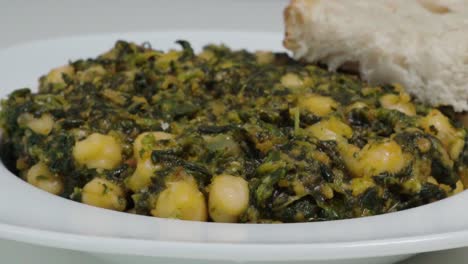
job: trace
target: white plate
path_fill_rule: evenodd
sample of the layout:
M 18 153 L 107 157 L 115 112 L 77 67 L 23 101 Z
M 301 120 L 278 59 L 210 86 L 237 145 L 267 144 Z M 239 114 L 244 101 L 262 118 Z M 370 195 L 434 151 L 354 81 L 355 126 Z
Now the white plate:
M 92 207 L 50 195 L 25 183 L 0 165 L 0 238 L 16 240 L 30 243 L 95 253 L 107 257 L 119 254 L 118 261 L 131 260 L 152 261 L 152 257 L 161 257 L 167 260 L 175 258 L 218 262 L 223 261 L 260 261 L 269 262 L 290 261 L 348 263 L 353 259 L 360 264 L 364 258 L 374 263 L 395 261 L 416 253 L 459 247 L 468 245 L 468 212 L 465 208 L 468 201 L 468 192 L 428 205 L 405 211 L 378 216 L 357 219 L 312 223 L 267 225 L 203 223 L 161 219 L 116 212 Z M 138 42 L 149 41 L 155 49 L 178 48 L 173 42 L 178 39 L 188 39 L 198 51 L 206 43 L 225 43 L 233 48 L 264 49 L 283 51 L 280 34 L 235 32 L 187 32 L 138 33 L 75 37 L 35 42 L 16 46 L 0 51 L 0 97 L 4 97 L 14 89 L 27 86 L 36 88 L 38 77 L 54 67 L 65 64 L 70 59 L 93 57 L 110 48 L 118 38 Z

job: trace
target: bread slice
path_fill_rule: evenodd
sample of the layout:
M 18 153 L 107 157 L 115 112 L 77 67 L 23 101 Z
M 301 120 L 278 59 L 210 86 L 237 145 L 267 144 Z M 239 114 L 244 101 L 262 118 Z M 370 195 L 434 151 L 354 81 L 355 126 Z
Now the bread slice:
M 284 46 L 293 52 L 295 59 L 303 59 L 309 62 L 321 62 L 327 64 L 330 70 L 334 70 L 346 64 L 357 65 L 362 78 L 373 84 L 399 83 L 405 86 L 407 90 L 422 101 L 436 106 L 450 105 L 457 111 L 468 111 L 468 0 L 292 0 L 284 12 L 286 32 L 284 42 Z

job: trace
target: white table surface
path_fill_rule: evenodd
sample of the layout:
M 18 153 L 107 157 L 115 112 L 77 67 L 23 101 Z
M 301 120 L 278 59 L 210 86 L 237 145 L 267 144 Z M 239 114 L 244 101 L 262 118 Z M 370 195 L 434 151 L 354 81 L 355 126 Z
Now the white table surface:
M 128 1 L 118 0 L 114 1 L 108 0 L 60 0 L 24 1 L 0 0 L 0 49 L 19 43 L 41 39 L 73 35 L 112 32 L 150 31 L 192 28 L 197 29 L 213 29 L 263 31 L 283 31 L 282 11 L 288 0 L 200 0 L 196 1 L 182 0 L 162 0 L 156 1 L 144 0 Z M 10 241 L 0 240 L 0 249 L 1 263 L 17 263 L 28 264 L 37 263 L 60 264 L 64 263 L 73 264 L 83 263 L 92 264 L 103 264 L 102 261 L 80 252 L 48 248 Z M 468 248 L 422 254 L 404 262 L 406 264 L 434 264 L 438 263 L 453 264 L 468 263 Z

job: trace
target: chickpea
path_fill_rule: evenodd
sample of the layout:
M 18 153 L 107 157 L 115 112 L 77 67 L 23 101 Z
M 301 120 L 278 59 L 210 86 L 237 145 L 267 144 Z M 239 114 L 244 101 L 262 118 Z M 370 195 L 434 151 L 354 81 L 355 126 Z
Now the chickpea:
M 69 65 L 65 65 L 51 70 L 48 74 L 45 79 L 46 83 L 58 83 L 63 84 L 65 83 L 63 79 L 62 74 L 70 75 L 70 76 L 74 75 L 74 70 L 73 66 Z
M 210 187 L 209 198 L 209 212 L 212 219 L 217 222 L 237 222 L 241 214 L 247 209 L 249 202 L 249 190 L 247 181 L 240 177 L 228 175 L 220 175 L 214 177 Z
M 26 174 L 26 178 L 27 182 L 43 190 L 53 194 L 58 195 L 62 193 L 64 188 L 63 183 L 61 179 L 58 175 L 54 175 L 48 168 L 44 163 L 40 162 L 30 168 Z
M 44 135 L 48 135 L 52 130 L 54 125 L 54 120 L 51 114 L 44 114 L 40 116 L 42 117 L 36 118 L 31 114 L 27 113 L 24 113 L 19 116 L 17 122 L 20 126 L 25 126 L 32 130 L 34 132 L 38 134 Z
M 408 155 L 403 153 L 401 147 L 393 140 L 378 143 L 374 142 L 368 143 L 362 150 L 352 145 L 339 144 L 339 151 L 341 153 L 348 168 L 355 177 L 366 177 L 375 176 L 381 173 L 386 172 L 395 173 L 400 171 L 407 165 L 407 161 L 411 159 Z
M 283 86 L 290 89 L 298 89 L 303 87 L 304 86 L 304 82 L 303 81 L 297 74 L 292 73 L 288 73 L 284 75 L 283 75 L 280 81 Z
M 166 189 L 160 193 L 156 203 L 155 209 L 151 210 L 152 216 L 167 218 L 175 218 L 184 220 L 201 221 L 207 221 L 207 208 L 204 195 L 199 191 L 197 185 L 193 182 L 182 180 L 181 181 L 171 182 L 166 185 L 168 185 Z
M 414 178 L 411 178 L 407 180 L 402 184 L 404 190 L 409 193 L 418 193 L 421 191 L 422 187 L 421 182 L 418 180 Z
M 373 175 L 371 176 L 377 175 L 383 172 L 387 172 L 394 173 L 401 171 L 405 167 L 407 163 L 404 156 L 401 148 L 394 140 L 376 144 L 367 144 L 363 149 L 359 158 L 361 163 L 363 167 L 363 174 L 367 176 Z
M 112 169 L 118 166 L 122 160 L 122 150 L 121 146 L 114 137 L 97 133 L 93 133 L 83 140 L 75 143 L 73 150 L 73 156 L 77 163 L 84 165 L 91 169 L 93 168 L 100 169 Z
M 82 202 L 86 204 L 102 208 L 114 210 L 119 211 L 123 211 L 126 207 L 126 201 L 124 192 L 122 188 L 116 184 L 108 180 L 101 178 L 96 177 L 84 186 L 82 192 Z
M 338 103 L 330 97 L 326 96 L 323 96 L 315 94 L 311 94 L 309 95 L 299 99 L 298 105 L 300 109 L 304 109 L 317 116 L 323 117 L 335 110 L 338 106 Z
M 150 185 L 151 181 L 151 178 L 158 169 L 160 169 L 160 165 L 154 165 L 150 158 L 146 158 L 148 159 L 138 161 L 136 169 L 134 173 L 128 179 L 126 183 L 127 187 L 133 191 L 136 192 Z
M 327 199 L 332 199 L 334 196 L 334 192 L 332 188 L 327 184 L 324 184 L 320 186 L 320 190 L 323 196 Z
M 313 125 L 308 127 L 307 130 L 314 136 L 320 140 L 337 140 L 343 138 L 343 137 L 348 138 L 352 137 L 353 132 L 351 127 L 344 123 L 336 117 L 332 117 L 327 120 L 323 120 Z
M 164 147 L 159 143 L 162 141 L 173 141 L 174 137 L 172 134 L 164 132 L 145 132 L 139 135 L 135 140 L 133 144 L 134 157 L 138 160 L 143 159 L 150 157 L 152 151 L 157 149 L 161 149 Z
M 294 191 L 297 196 L 302 196 L 306 195 L 307 191 L 306 187 L 304 185 L 301 181 L 295 180 L 294 180 L 291 185 L 292 185 Z M 288 184 L 289 186 L 289 183 Z
M 375 185 L 374 181 L 370 178 L 353 178 L 350 183 L 352 184 L 350 186 L 352 191 L 352 195 L 356 197 L 362 194 L 368 189 L 374 186 L 376 186 Z
M 360 150 L 357 146 L 350 144 L 346 143 L 348 142 L 339 141 L 338 143 L 338 147 L 339 151 L 343 158 L 343 160 L 346 166 L 353 176 L 358 177 L 362 175 L 361 165 L 359 162 L 358 158 Z
M 256 62 L 259 64 L 263 65 L 272 63 L 274 61 L 275 57 L 273 53 L 269 51 L 257 51 L 255 52 Z
M 466 133 L 461 129 L 457 129 L 451 124 L 449 119 L 438 110 L 434 109 L 428 113 L 428 115 L 421 120 L 421 125 L 427 133 L 430 133 L 439 139 L 446 150 L 452 159 L 455 161 L 463 150 L 465 143 L 464 138 Z
M 400 93 L 400 96 L 393 94 L 388 94 L 384 95 L 379 99 L 380 103 L 384 108 L 392 110 L 396 110 L 405 114 L 409 116 L 413 116 L 416 115 L 416 109 L 414 105 L 410 102 L 411 99 L 409 95 L 405 93 Z

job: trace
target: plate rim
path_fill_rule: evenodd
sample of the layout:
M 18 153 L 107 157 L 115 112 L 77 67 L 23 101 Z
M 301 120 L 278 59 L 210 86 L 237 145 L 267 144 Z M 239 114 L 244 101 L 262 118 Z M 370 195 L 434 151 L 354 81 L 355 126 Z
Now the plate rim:
M 204 241 L 197 242 L 139 239 L 78 234 L 71 232 L 60 232 L 55 230 L 36 228 L 12 224 L 0 218 L 0 237 L 2 238 L 49 246 L 88 251 L 133 254 L 128 248 L 138 251 L 136 245 L 148 250 L 137 255 L 157 256 L 180 257 L 180 250 L 184 247 L 191 252 L 191 258 L 235 259 L 244 258 L 248 260 L 300 260 L 323 259 L 336 259 L 383 256 L 415 253 L 459 247 L 468 245 L 468 225 L 455 227 L 456 231 L 444 232 L 437 232 L 424 235 L 415 235 L 383 239 L 358 240 L 353 242 L 287 243 L 248 243 L 244 242 L 234 243 L 212 243 Z M 66 41 L 76 41 L 99 38 L 114 38 L 124 36 L 170 34 L 187 34 L 191 35 L 204 34 L 233 34 L 266 35 L 278 37 L 279 32 L 224 31 L 198 30 L 166 30 L 168 31 L 107 33 L 68 36 L 20 43 L 0 49 L 0 59 L 28 47 Z M 376 216 L 348 220 L 330 221 L 336 224 L 380 221 L 384 218 L 396 219 L 420 212 L 435 211 L 444 205 L 461 204 L 468 199 L 468 193 L 465 192 L 432 204 L 399 212 Z M 122 214 L 80 204 L 71 205 L 72 201 L 66 200 L 55 203 L 69 205 L 77 210 L 112 216 L 116 214 Z M 11 173 L 7 172 L 2 162 L 0 169 L 0 183 L 8 181 L 4 179 L 13 177 L 24 185 L 20 188 L 26 189 L 26 184 Z M 57 198 L 33 187 L 29 186 L 31 193 L 43 200 L 58 200 Z M 204 223 L 199 226 L 214 226 L 223 224 Z M 0 206 L 0 213 L 7 214 L 6 207 Z M 116 245 L 115 249 L 104 247 L 106 243 Z M 168 250 L 149 251 L 151 248 L 164 248 Z M 307 224 L 280 224 L 283 225 L 308 225 Z M 468 212 L 462 216 L 468 219 Z M 185 223 L 189 226 L 196 226 L 192 223 Z M 0 184 L 0 191 L 5 190 Z M 244 224 L 233 226 L 250 226 Z M 184 221 L 170 220 L 179 223 Z M 198 251 L 204 251 L 202 256 Z M 219 250 L 212 250 L 216 246 Z M 220 250 L 225 253 L 219 255 Z M 286 229 L 281 226 L 277 229 Z M 336 254 L 339 249 L 341 254 Z M 307 223 L 313 225 L 316 223 Z
M 322 243 L 296 244 L 247 244 L 180 242 L 94 236 L 42 230 L 0 223 L 0 238 L 10 240 L 49 247 L 97 253 L 157 257 L 182 258 L 205 260 L 267 261 L 271 260 L 286 261 L 329 260 L 337 260 L 382 257 L 404 255 L 409 255 L 434 251 L 460 248 L 467 245 L 466 240 L 468 230 L 460 232 L 453 232 L 442 234 L 426 235 L 404 238 L 360 241 L 356 242 Z M 181 252 L 192 252 L 188 256 L 180 256 Z M 158 249 L 153 252 L 147 249 Z M 367 254 L 362 254 L 361 251 L 367 251 Z M 419 244 L 425 242 L 424 247 Z M 106 245 L 103 249 L 102 245 Z

